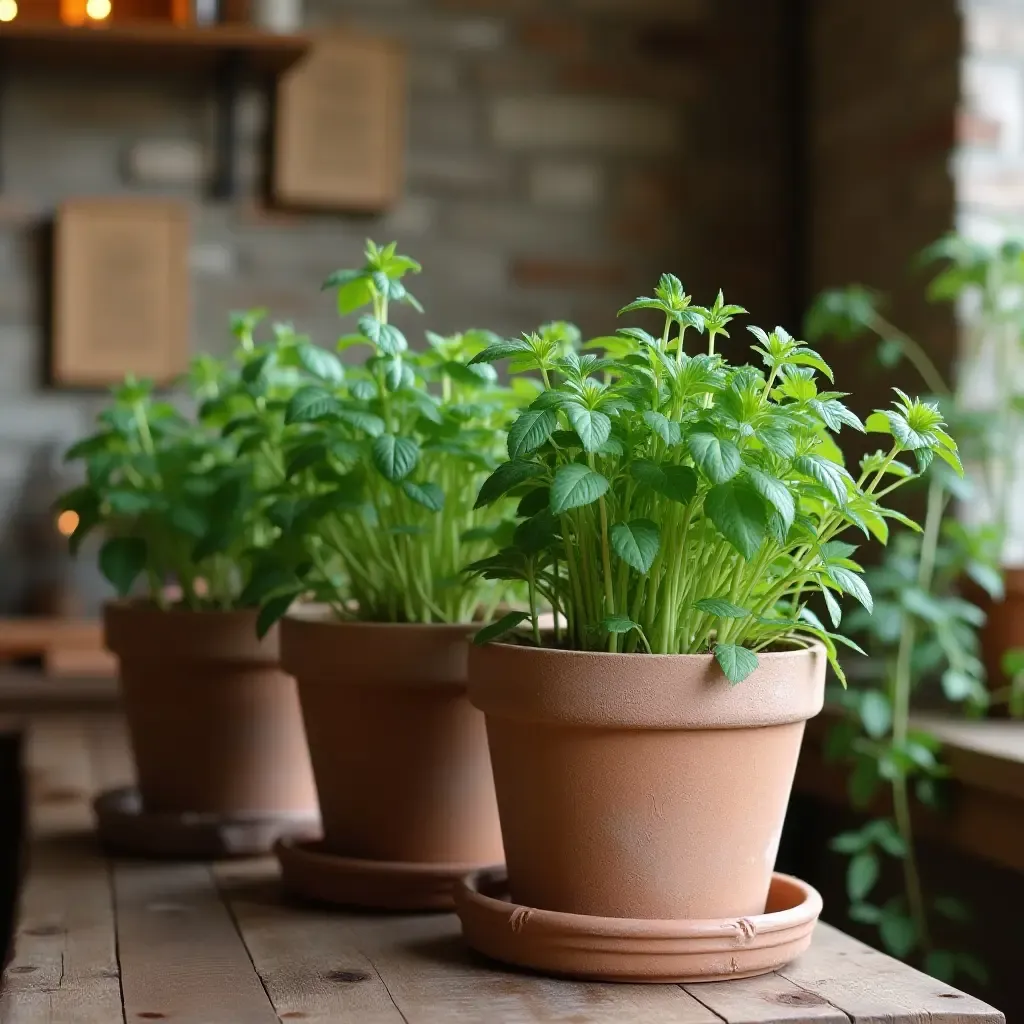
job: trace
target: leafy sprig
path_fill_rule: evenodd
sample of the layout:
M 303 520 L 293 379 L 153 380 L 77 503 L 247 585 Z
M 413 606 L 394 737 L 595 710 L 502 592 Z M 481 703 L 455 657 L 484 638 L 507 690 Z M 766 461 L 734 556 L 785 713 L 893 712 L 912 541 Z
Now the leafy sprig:
M 403 331 L 388 318 L 396 303 L 422 309 L 403 280 L 421 267 L 394 248 L 368 242 L 364 266 L 331 274 L 324 286 L 335 290 L 340 314 L 358 314 L 354 331 L 339 338 L 337 350 L 369 350 L 361 366 L 344 365 L 337 356 L 280 327 L 271 340 L 242 350 L 240 375 L 235 387 L 217 398 L 223 433 L 244 432 L 246 448 L 256 453 L 262 464 L 260 502 L 280 533 L 257 562 L 246 596 L 262 605 L 260 629 L 267 629 L 301 594 L 328 603 L 340 617 L 397 622 L 459 622 L 487 616 L 509 591 L 508 586 L 462 575 L 463 565 L 487 551 L 502 528 L 503 508 L 475 510 L 474 497 L 503 450 L 512 390 L 499 386 L 493 367 L 471 363 L 472 357 L 498 340 L 494 334 L 476 330 L 444 337 L 427 331 L 425 349 L 413 352 Z
M 657 309 L 665 318 L 660 337 L 631 326 L 581 347 L 575 329 L 557 324 L 517 339 L 496 341 L 470 361 L 472 367 L 511 357 L 510 371 L 537 374 L 544 388 L 509 428 L 507 458 L 483 484 L 476 504 L 482 508 L 508 495 L 520 498 L 516 531 L 500 552 L 475 563 L 471 570 L 481 578 L 524 581 L 530 593 L 534 639 L 539 640 L 538 614 L 544 605 L 555 610 L 556 641 L 577 649 L 690 653 L 713 651 L 726 676 L 738 683 L 757 666 L 757 652 L 770 647 L 820 641 L 840 676 L 836 644 L 856 645 L 834 630 L 840 624 L 840 598 L 847 593 L 870 610 L 872 600 L 851 545 L 838 539 L 849 527 L 885 543 L 890 519 L 904 519 L 881 500 L 921 472 L 935 455 L 959 469 L 955 447 L 935 406 L 898 393 L 893 408 L 876 412 L 865 426 L 843 402 L 845 393 L 829 389 L 832 372 L 820 355 L 779 327 L 770 333 L 750 326 L 761 366 L 729 364 L 713 344 L 740 307 L 726 305 L 720 293 L 712 308 L 694 306 L 676 277 L 663 275 L 653 296 L 638 298 L 619 312 Z M 831 434 L 845 427 L 887 434 L 889 446 L 851 475 Z M 807 604 L 816 592 L 825 599 L 834 629 L 824 626 Z M 707 351 L 687 353 L 687 331 L 709 336 Z M 912 451 L 916 465 L 900 460 Z

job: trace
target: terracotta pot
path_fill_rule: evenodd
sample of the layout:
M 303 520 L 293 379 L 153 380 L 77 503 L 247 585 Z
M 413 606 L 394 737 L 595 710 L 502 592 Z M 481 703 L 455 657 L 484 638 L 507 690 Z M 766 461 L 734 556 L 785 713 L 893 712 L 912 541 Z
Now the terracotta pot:
M 316 795 L 294 681 L 279 669 L 277 635 L 273 631 L 261 642 L 255 635 L 255 611 L 208 612 L 164 611 L 145 603 L 116 602 L 104 607 L 105 645 L 119 658 L 121 686 L 143 803 L 147 811 L 226 814 L 316 813 Z
M 731 686 L 711 656 L 585 653 L 495 644 L 470 649 L 470 697 L 485 713 L 503 832 L 511 900 L 523 906 L 574 914 L 637 919 L 684 920 L 741 917 L 764 912 L 805 721 L 819 712 L 823 702 L 826 659 L 822 648 L 760 655 L 760 667 L 742 683 Z
M 413 863 L 494 864 L 503 860 L 501 838 L 483 718 L 466 697 L 467 654 L 472 626 L 341 622 L 320 609 L 301 609 L 281 621 L 282 663 L 297 679 L 320 801 L 325 850 L 345 857 Z

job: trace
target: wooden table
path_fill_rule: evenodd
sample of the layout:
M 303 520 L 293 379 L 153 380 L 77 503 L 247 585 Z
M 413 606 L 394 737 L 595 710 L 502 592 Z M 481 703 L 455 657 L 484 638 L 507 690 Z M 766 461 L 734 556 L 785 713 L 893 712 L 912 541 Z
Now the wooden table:
M 787 1021 L 940 1024 L 1003 1024 L 1002 1013 L 820 924 L 811 951 L 781 972 L 757 979 L 689 986 L 643 986 L 577 983 L 532 976 L 486 962 L 463 948 L 453 915 L 397 916 L 331 912 L 288 904 L 279 893 L 273 860 L 209 864 L 167 864 L 108 860 L 94 846 L 90 800 L 98 790 L 130 780 L 131 771 L 121 720 L 107 709 L 73 715 L 32 713 L 25 720 L 24 757 L 28 786 L 29 841 L 13 955 L 4 973 L 0 1009 L 2 1024 L 45 1022 L 100 1024 L 164 1020 L 178 1024 L 275 1024 L 288 1021 L 355 1024 L 523 1024 L 528 1022 L 682 1024 L 758 1024 Z

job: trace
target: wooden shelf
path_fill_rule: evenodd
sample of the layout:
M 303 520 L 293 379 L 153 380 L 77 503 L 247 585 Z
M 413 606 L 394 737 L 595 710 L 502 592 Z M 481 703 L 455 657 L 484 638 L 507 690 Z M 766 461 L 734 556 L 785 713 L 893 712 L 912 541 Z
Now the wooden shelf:
M 271 74 L 280 73 L 300 59 L 309 48 L 312 38 L 309 34 L 275 34 L 244 24 L 226 24 L 208 27 L 183 27 L 153 22 L 112 24 L 108 26 L 75 28 L 59 24 L 32 22 L 14 22 L 0 26 L 0 55 L 3 59 L 37 63 L 58 63 L 62 66 L 88 64 L 121 67 L 179 67 L 191 70 L 197 67 L 215 67 L 226 58 L 240 60 L 247 70 Z

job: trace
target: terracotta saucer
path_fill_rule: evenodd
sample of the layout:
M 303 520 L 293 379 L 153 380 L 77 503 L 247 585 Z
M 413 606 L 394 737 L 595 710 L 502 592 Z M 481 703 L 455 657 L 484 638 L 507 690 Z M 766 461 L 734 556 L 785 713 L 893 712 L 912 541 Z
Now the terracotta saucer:
M 149 812 L 145 810 L 138 790 L 132 786 L 107 790 L 95 799 L 94 805 L 100 842 L 109 852 L 125 856 L 168 859 L 203 860 L 267 854 L 279 839 L 287 835 L 314 836 L 320 834 L 319 818 L 315 815 L 293 813 L 225 815 L 206 813 Z
M 481 870 L 480 864 L 412 863 L 378 861 L 350 858 L 326 852 L 321 841 L 284 838 L 276 844 L 275 853 L 281 866 L 283 884 L 287 890 L 306 899 L 345 906 L 407 911 L 450 910 L 454 907 L 453 889 L 462 877 Z
M 504 870 L 485 870 L 462 880 L 454 893 L 465 940 L 476 950 L 499 961 L 552 974 L 591 980 L 632 982 L 673 983 L 729 980 L 765 974 L 787 963 L 807 949 L 822 906 L 821 896 L 802 880 L 776 873 L 773 877 L 765 914 L 743 918 L 683 921 L 645 920 L 585 916 L 527 908 L 510 903 Z

